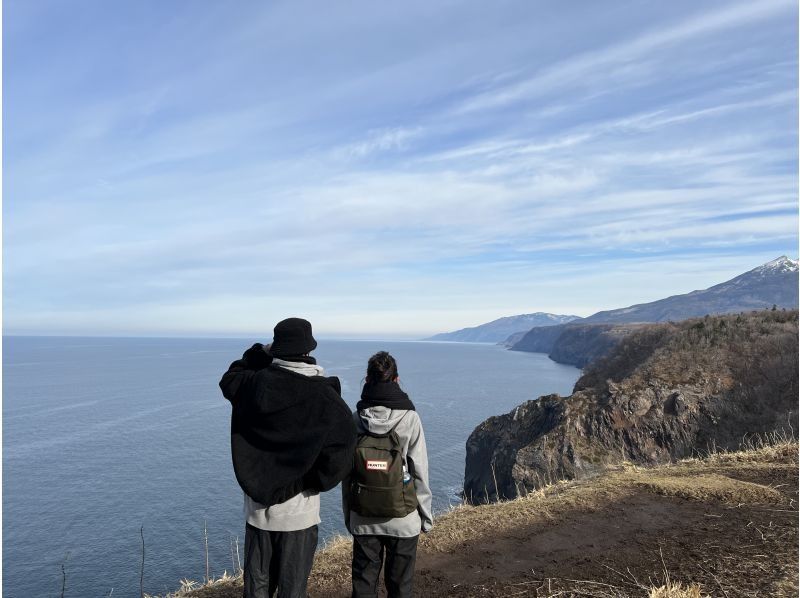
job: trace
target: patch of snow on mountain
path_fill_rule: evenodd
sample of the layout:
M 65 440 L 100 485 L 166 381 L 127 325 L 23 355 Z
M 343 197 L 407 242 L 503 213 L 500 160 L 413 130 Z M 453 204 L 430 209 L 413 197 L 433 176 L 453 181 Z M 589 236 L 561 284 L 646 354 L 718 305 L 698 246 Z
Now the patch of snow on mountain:
M 798 272 L 798 260 L 793 260 L 784 255 L 761 266 L 755 269 L 756 272 L 767 274 L 768 273 L 791 272 Z

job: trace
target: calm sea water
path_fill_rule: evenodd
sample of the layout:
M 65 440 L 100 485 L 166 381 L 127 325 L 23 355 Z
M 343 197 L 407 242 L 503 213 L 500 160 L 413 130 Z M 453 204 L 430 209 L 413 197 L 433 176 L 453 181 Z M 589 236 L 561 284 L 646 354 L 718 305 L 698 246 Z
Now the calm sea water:
M 233 339 L 148 339 L 7 337 L 3 339 L 3 595 L 9 598 L 61 596 L 63 563 L 66 571 L 66 596 L 138 597 L 141 553 L 140 527 L 145 529 L 145 592 L 162 594 L 177 588 L 180 578 L 202 579 L 205 571 L 203 528 L 207 525 L 212 576 L 232 569 L 232 548 L 237 537 L 243 543 L 242 497 L 231 468 L 229 450 L 229 403 L 223 399 L 216 383 L 224 370 L 251 343 Z M 417 406 L 426 433 L 435 511 L 440 513 L 456 502 L 463 479 L 466 439 L 475 426 L 489 416 L 504 413 L 522 401 L 552 392 L 569 393 L 580 371 L 552 362 L 545 355 L 510 352 L 494 345 L 407 342 L 321 341 L 315 355 L 328 374 L 341 377 L 344 398 L 352 408 L 358 399 L 368 357 L 378 350 L 389 350 L 398 360 L 402 385 Z M 338 489 L 323 496 L 321 538 L 343 532 Z

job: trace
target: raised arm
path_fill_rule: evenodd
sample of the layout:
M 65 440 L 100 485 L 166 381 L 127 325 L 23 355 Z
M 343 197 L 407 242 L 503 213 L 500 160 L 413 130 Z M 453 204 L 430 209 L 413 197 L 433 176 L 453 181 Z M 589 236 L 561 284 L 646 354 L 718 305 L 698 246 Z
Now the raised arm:
M 239 398 L 241 391 L 256 372 L 268 366 L 271 362 L 272 358 L 266 351 L 265 346 L 260 343 L 256 343 L 245 351 L 241 359 L 234 361 L 220 380 L 219 385 L 225 398 L 232 402 Z

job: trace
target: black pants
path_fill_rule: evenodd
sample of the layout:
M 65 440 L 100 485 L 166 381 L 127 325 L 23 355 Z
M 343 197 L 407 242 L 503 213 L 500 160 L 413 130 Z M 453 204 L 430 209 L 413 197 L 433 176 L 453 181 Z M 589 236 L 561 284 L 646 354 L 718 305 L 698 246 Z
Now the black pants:
M 306 598 L 308 577 L 310 573 L 318 540 L 318 525 L 303 530 L 286 532 L 268 531 L 259 529 L 247 524 L 245 539 L 244 586 L 243 598 L 273 598 L 277 589 L 277 598 Z
M 385 567 L 384 576 L 389 598 L 411 598 L 413 590 L 413 582 L 418 536 L 410 538 L 399 538 L 384 536 L 354 536 L 353 549 L 352 572 L 353 598 L 377 598 L 379 577 L 385 553 Z

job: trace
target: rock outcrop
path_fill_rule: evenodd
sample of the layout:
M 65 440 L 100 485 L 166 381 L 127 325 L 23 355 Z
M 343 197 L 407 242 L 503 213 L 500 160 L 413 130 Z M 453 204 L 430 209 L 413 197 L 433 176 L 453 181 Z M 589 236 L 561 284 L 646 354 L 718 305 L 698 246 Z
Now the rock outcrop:
M 798 415 L 798 312 L 777 310 L 642 326 L 623 338 L 608 355 L 588 367 L 569 398 L 553 395 L 526 402 L 505 415 L 490 418 L 478 426 L 468 439 L 464 491 L 466 499 L 476 503 L 514 497 L 555 480 L 586 477 L 623 460 L 644 464 L 662 463 L 708 450 L 737 448 L 747 436 L 791 429 Z
M 559 337 L 549 353 L 549 357 L 559 363 L 569 364 L 582 368 L 599 358 L 609 353 L 624 337 L 643 326 L 634 324 L 620 325 L 597 324 L 593 325 L 567 327 Z
M 559 337 L 562 335 L 568 326 L 567 324 L 561 324 L 557 325 L 544 327 L 535 327 L 520 336 L 516 335 L 512 335 L 504 342 L 511 350 L 531 352 L 550 353 Z
M 582 368 L 591 362 L 605 355 L 628 334 L 647 324 L 588 324 L 576 323 L 545 328 L 534 328 L 517 340 L 510 348 L 515 351 L 544 352 L 554 361 Z

